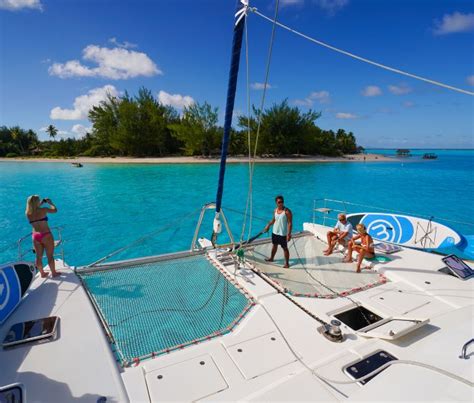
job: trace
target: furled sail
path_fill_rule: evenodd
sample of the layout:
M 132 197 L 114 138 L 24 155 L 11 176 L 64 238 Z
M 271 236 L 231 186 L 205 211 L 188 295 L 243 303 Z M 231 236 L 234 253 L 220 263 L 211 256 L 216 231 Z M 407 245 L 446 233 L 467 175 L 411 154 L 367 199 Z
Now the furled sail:
M 221 231 L 220 214 L 222 201 L 226 163 L 233 113 L 236 89 L 239 67 L 242 41 L 248 5 L 248 0 L 237 0 L 232 48 L 231 61 L 228 84 L 223 136 L 221 150 L 221 157 L 218 184 L 216 200 L 216 212 L 214 220 L 213 233 L 213 240 Z

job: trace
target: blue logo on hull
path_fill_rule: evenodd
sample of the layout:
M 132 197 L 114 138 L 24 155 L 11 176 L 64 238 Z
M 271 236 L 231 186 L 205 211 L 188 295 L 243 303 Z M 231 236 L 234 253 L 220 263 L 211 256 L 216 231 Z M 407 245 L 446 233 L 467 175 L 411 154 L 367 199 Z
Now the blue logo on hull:
M 412 238 L 414 231 L 412 223 L 404 217 L 384 214 L 368 214 L 363 217 L 361 221 L 366 227 L 369 234 L 374 238 L 382 241 L 402 244 L 407 242 Z
M 13 311 L 21 300 L 21 294 L 19 281 L 16 273 L 13 267 L 9 266 L 0 269 L 0 324 L 4 322 L 6 319 Z

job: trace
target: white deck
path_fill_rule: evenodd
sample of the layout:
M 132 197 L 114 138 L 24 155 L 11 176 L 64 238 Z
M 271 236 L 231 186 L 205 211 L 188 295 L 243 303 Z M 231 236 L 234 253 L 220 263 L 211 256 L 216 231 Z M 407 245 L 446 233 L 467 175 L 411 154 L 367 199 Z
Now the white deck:
M 59 402 L 80 401 L 95 402 L 102 396 L 107 397 L 107 401 L 127 401 L 127 396 L 108 343 L 102 329 L 99 325 L 94 311 L 79 280 L 71 270 L 57 261 L 57 267 L 62 273 L 60 277 L 42 279 L 38 274 L 24 300 L 14 313 L 0 328 L 1 341 L 12 324 L 54 315 L 59 316 L 60 320 L 57 339 L 50 341 L 20 345 L 6 350 L 0 349 L 0 387 L 17 382 L 24 384 L 27 401 L 48 402 Z
M 95 401 L 101 396 L 107 397 L 107 401 L 192 401 L 196 400 L 225 401 L 245 400 L 252 401 L 327 401 L 354 400 L 370 401 L 403 400 L 441 400 L 474 401 L 474 391 L 472 387 L 430 370 L 406 364 L 392 365 L 364 386 L 354 383 L 348 385 L 328 384 L 319 379 L 309 369 L 324 377 L 344 381 L 351 380 L 342 370 L 348 365 L 382 348 L 401 360 L 411 360 L 435 366 L 473 383 L 474 379 L 474 345 L 469 348 L 471 359 L 459 359 L 462 345 L 473 337 L 474 280 L 463 281 L 437 271 L 443 264 L 439 256 L 405 249 L 395 254 L 392 262 L 376 265 L 373 269 L 385 274 L 390 282 L 349 296 L 381 316 L 405 316 L 430 319 L 429 324 L 394 341 L 362 337 L 343 324 L 345 341 L 341 343 L 330 342 L 318 333 L 319 323 L 249 269 L 239 270 L 235 278 L 259 302 L 234 331 L 224 336 L 153 359 L 143 361 L 136 367 L 120 369 L 111 353 L 107 340 L 88 298 L 73 273 L 69 272 L 58 280 L 37 278 L 25 301 L 0 330 L 1 339 L 12 323 L 55 314 L 61 317 L 59 339 L 44 344 L 19 347 L 11 350 L 0 350 L 0 385 L 23 381 L 30 400 L 50 402 L 80 399 Z M 335 312 L 353 303 L 346 298 L 322 299 L 300 297 L 294 299 L 312 313 L 327 322 Z M 313 225 L 305 228 L 323 236 L 327 228 Z

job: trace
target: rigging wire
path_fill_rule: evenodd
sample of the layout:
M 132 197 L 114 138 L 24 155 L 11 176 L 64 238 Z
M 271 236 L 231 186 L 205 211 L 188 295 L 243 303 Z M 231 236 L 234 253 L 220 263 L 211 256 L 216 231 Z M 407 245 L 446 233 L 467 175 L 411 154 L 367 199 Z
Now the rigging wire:
M 107 255 L 92 263 L 83 267 L 92 267 L 108 259 L 113 256 L 141 243 L 154 236 L 184 221 L 194 215 L 202 209 L 200 208 L 194 210 L 187 214 L 183 216 L 179 217 L 165 225 L 152 232 L 147 234 L 140 238 L 135 240 L 132 242 L 120 248 L 113 251 Z
M 473 96 L 474 92 L 469 91 L 461 88 L 456 87 L 407 72 L 396 68 L 385 65 L 349 52 L 333 46 L 302 33 L 292 28 L 273 19 L 259 12 L 257 8 L 249 7 L 248 10 L 266 20 L 272 22 L 274 27 L 276 25 L 316 44 L 334 51 L 349 57 L 380 68 L 386 70 L 431 84 L 437 86 L 461 93 Z
M 248 137 L 249 157 L 249 180 L 248 201 L 250 212 L 249 227 L 247 241 L 250 239 L 252 226 L 253 200 L 252 194 L 253 192 L 253 176 L 255 168 L 255 159 L 257 154 L 258 142 L 261 126 L 262 114 L 265 103 L 270 68 L 275 34 L 275 23 L 272 28 L 267 58 L 265 77 L 261 102 L 257 117 L 257 127 L 253 157 L 251 152 L 250 121 L 250 97 L 247 95 L 247 121 Z M 245 31 L 246 43 L 246 52 L 247 74 L 247 94 L 249 93 L 248 84 L 249 86 L 249 73 L 248 42 L 247 30 Z M 273 22 L 276 23 L 279 9 L 279 0 L 276 0 L 275 5 L 275 10 Z M 245 214 L 242 235 L 245 229 L 246 216 Z M 250 9 L 247 5 L 245 9 L 249 10 Z
M 245 25 L 245 46 L 246 68 L 246 87 L 247 109 L 247 139 L 248 143 L 249 163 L 248 171 L 249 175 L 249 187 L 248 187 L 246 204 L 241 233 L 240 238 L 240 243 L 242 243 L 245 231 L 247 220 L 247 216 L 250 207 L 249 228 L 249 235 L 251 231 L 252 217 L 251 218 L 252 213 L 252 156 L 250 146 L 251 142 L 250 121 L 250 95 L 249 72 L 249 52 L 248 29 L 248 19 Z

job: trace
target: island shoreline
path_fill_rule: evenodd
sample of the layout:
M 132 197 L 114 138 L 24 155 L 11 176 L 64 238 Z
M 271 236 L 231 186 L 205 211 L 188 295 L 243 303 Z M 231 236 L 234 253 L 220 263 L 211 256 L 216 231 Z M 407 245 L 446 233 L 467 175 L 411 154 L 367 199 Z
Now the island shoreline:
M 146 157 L 142 158 L 134 157 L 84 157 L 56 158 L 32 157 L 0 158 L 0 162 L 42 162 L 65 163 L 98 164 L 215 164 L 220 163 L 220 158 L 191 157 L 187 156 L 176 156 L 174 157 Z M 267 157 L 269 158 L 258 157 L 254 159 L 255 163 L 263 164 L 286 163 L 323 163 L 346 162 L 394 162 L 399 161 L 395 158 L 389 157 L 378 154 L 353 154 L 340 157 L 312 156 L 290 157 Z M 227 163 L 231 164 L 248 163 L 248 157 L 227 157 Z

